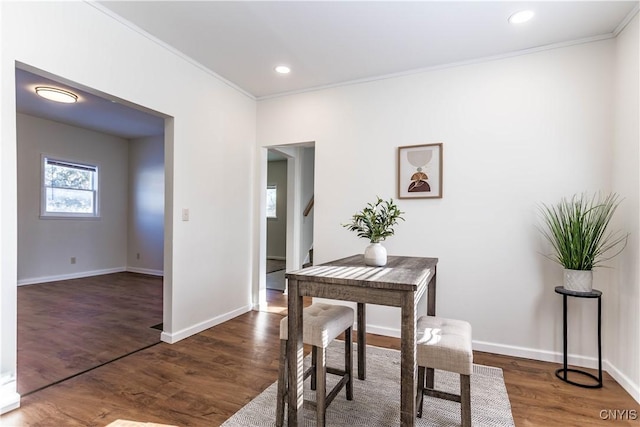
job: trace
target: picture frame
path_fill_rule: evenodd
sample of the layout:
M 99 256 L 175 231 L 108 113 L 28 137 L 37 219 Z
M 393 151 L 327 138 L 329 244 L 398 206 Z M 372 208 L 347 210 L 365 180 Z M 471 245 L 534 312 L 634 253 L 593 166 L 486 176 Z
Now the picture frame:
M 434 143 L 428 144 L 405 146 L 400 146 L 397 151 L 398 173 L 397 181 L 398 185 L 398 199 L 443 198 L 442 186 L 443 182 L 443 143 Z

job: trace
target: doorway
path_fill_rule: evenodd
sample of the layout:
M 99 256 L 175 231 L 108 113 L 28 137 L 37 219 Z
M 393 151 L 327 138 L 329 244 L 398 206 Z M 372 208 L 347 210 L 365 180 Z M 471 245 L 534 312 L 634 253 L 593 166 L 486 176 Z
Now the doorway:
M 165 134 L 165 128 L 171 129 L 171 118 L 23 64 L 16 64 L 17 191 L 18 199 L 17 262 L 18 356 L 17 391 L 24 396 L 160 341 L 160 331 L 152 328 L 163 322 L 163 296 L 167 291 L 163 278 L 165 245 L 165 211 L 171 207 L 165 202 L 164 181 L 173 172 L 165 170 L 165 153 L 172 143 L 172 135 Z M 60 104 L 36 96 L 35 87 L 50 87 L 71 92 L 78 103 Z M 137 299 L 139 308 L 120 309 Z M 77 337 L 83 337 L 78 345 L 69 345 Z
M 287 157 L 276 150 L 268 150 L 267 175 L 266 204 L 266 287 L 269 293 L 283 293 L 286 287 L 285 282 L 287 235 Z
M 261 184 L 261 197 L 263 201 L 261 212 L 260 254 L 263 254 L 259 263 L 260 276 L 253 296 L 260 310 L 283 313 L 286 309 L 286 287 L 285 272 L 300 269 L 304 265 L 310 265 L 313 246 L 313 214 L 315 163 L 315 142 L 308 143 L 294 144 L 264 148 L 263 169 Z M 273 272 L 269 266 L 274 261 L 281 261 L 284 252 L 284 268 Z M 275 211 L 273 201 L 274 194 L 276 199 Z

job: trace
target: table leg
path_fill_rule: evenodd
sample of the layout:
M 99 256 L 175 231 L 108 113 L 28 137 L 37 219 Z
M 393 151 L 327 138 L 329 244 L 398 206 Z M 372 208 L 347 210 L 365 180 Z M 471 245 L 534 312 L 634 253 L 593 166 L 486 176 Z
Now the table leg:
M 413 293 L 406 293 L 403 298 L 403 303 L 401 309 L 401 417 L 401 424 L 403 427 L 410 426 L 414 426 L 416 414 L 416 378 L 417 374 L 416 347 L 416 306 Z
M 358 356 L 358 377 L 361 381 L 366 379 L 366 305 L 363 303 L 357 303 L 357 334 Z
M 601 344 L 601 305 L 600 303 L 601 291 L 596 291 L 589 293 L 581 294 L 567 293 L 562 287 L 558 286 L 555 292 L 562 294 L 563 300 L 563 361 L 562 368 L 557 369 L 555 372 L 556 377 L 570 384 L 585 388 L 602 388 L 602 364 L 601 357 L 602 353 Z M 598 377 L 584 370 L 568 367 L 568 341 L 567 300 L 568 296 L 584 298 L 598 298 Z M 582 375 L 591 378 L 597 382 L 594 384 L 587 384 L 569 379 L 568 372 Z
M 568 357 L 567 353 L 568 345 L 568 339 L 567 334 L 568 330 L 567 323 L 567 295 L 563 295 L 563 370 L 564 378 L 566 381 L 568 374 L 567 370 L 568 366 Z
M 603 384 L 602 373 L 602 356 L 601 333 L 601 298 L 599 297 L 597 298 L 598 312 L 598 369 L 598 384 L 601 388 Z
M 433 268 L 433 275 L 430 280 L 428 285 L 427 292 L 427 315 L 432 316 L 436 316 L 436 265 Z M 427 368 L 426 373 L 426 388 L 434 388 L 434 368 Z
M 436 265 L 433 268 L 433 275 L 430 279 L 427 290 L 428 296 L 427 295 L 428 300 L 427 305 L 427 315 L 432 316 L 436 316 Z
M 303 299 L 299 292 L 298 285 L 298 281 L 289 279 L 288 314 L 288 352 L 287 356 L 288 366 L 288 426 L 301 426 L 304 424 L 302 407 L 303 403 L 303 331 L 302 332 Z

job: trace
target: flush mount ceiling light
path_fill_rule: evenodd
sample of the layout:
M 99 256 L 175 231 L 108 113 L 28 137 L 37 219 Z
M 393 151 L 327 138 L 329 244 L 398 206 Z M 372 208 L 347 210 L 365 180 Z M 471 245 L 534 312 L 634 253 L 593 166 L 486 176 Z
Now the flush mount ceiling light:
M 508 19 L 508 21 L 512 24 L 520 24 L 528 21 L 533 18 L 535 14 L 533 11 L 529 10 L 524 10 L 515 13 L 511 15 Z
M 45 87 L 41 86 L 35 88 L 35 92 L 40 96 L 46 99 L 57 102 L 66 103 L 74 103 L 78 101 L 78 96 L 71 92 L 61 89 L 50 87 Z
M 275 71 L 280 74 L 287 74 L 291 71 L 289 67 L 285 65 L 280 65 L 275 67 Z

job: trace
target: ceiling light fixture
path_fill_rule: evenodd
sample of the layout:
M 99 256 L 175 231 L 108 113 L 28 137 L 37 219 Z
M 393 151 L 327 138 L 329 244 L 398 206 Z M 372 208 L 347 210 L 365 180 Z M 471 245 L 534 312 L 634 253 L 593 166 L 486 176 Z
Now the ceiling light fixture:
M 524 10 L 515 13 L 511 15 L 508 19 L 508 21 L 512 24 L 519 24 L 524 23 L 532 19 L 535 14 L 533 11 L 529 10 Z
M 74 103 L 78 101 L 78 96 L 71 92 L 61 89 L 50 87 L 45 87 L 41 86 L 35 88 L 35 92 L 40 96 L 46 99 L 57 102 L 66 103 Z
M 291 71 L 289 67 L 284 65 L 280 65 L 275 67 L 275 71 L 278 73 L 283 74 L 287 74 Z

